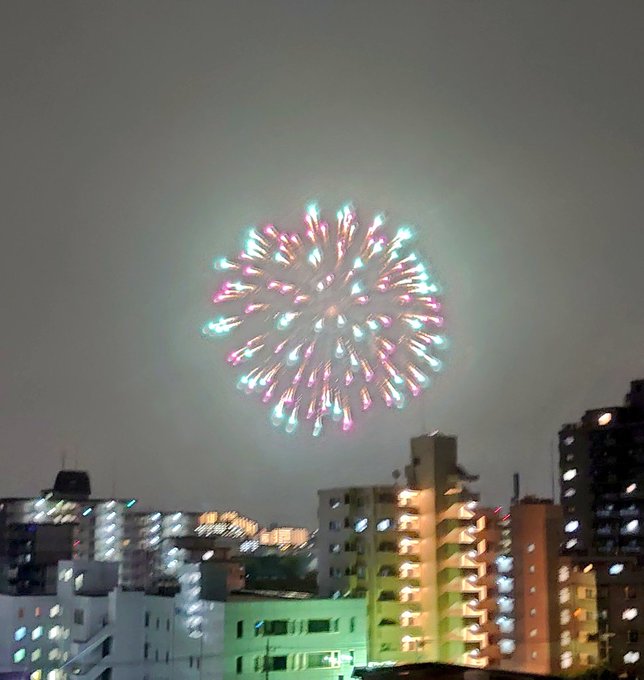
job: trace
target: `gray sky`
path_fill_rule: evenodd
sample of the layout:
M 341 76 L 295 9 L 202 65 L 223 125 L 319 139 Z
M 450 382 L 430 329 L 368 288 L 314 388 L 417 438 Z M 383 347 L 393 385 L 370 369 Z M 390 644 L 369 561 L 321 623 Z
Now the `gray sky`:
M 560 423 L 576 419 L 584 409 L 619 402 L 631 378 L 644 376 L 643 196 L 644 164 L 644 2 L 575 1 L 367 2 L 21 2 L 0 5 L 0 283 L 3 294 L 0 320 L 0 495 L 31 493 L 49 484 L 67 447 L 91 473 L 96 493 L 140 496 L 146 503 L 199 509 L 233 507 L 262 521 L 313 522 L 317 487 L 385 482 L 408 458 L 408 438 L 427 428 L 458 434 L 464 465 L 480 474 L 485 501 L 508 500 L 512 471 L 521 470 L 525 492 L 549 493 L 549 448 Z M 422 248 L 445 282 L 447 331 L 453 342 L 445 371 L 423 401 L 400 413 L 379 409 L 349 437 L 331 435 L 317 442 L 304 433 L 289 437 L 271 428 L 263 406 L 234 390 L 235 377 L 218 348 L 198 335 L 216 278 L 208 267 L 213 256 L 235 253 L 244 226 L 271 221 L 293 227 L 310 198 L 329 211 L 351 198 L 365 216 L 384 209 L 394 221 L 418 224 Z

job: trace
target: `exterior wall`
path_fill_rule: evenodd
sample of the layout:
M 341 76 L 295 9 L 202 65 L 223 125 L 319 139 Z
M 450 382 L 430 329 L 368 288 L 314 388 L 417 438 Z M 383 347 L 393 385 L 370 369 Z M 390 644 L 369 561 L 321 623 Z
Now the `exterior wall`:
M 512 667 L 525 672 L 543 674 L 557 674 L 560 669 L 560 635 L 558 587 L 559 549 L 561 541 L 561 508 L 550 501 L 542 501 L 538 499 L 525 499 L 512 507 L 512 541 L 516 627 L 515 631 L 516 649 L 512 662 Z
M 366 612 L 364 599 L 323 600 L 319 599 L 281 599 L 277 600 L 245 599 L 238 598 L 225 604 L 224 680 L 257 678 L 265 666 L 266 657 L 270 668 L 286 666 L 278 676 L 295 680 L 308 680 L 313 676 L 322 680 L 336 680 L 340 677 L 351 678 L 353 666 L 366 666 Z M 328 622 L 329 632 L 308 632 L 312 622 Z M 271 630 L 271 621 L 280 621 Z

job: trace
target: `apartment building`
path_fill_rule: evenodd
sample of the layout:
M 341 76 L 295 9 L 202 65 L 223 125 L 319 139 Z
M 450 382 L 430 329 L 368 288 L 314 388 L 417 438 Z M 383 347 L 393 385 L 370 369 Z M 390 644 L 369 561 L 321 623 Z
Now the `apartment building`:
M 366 599 L 369 659 L 373 662 L 410 662 L 430 659 L 485 667 L 490 661 L 489 613 L 484 604 L 492 596 L 487 579 L 489 560 L 486 554 L 486 541 L 478 535 L 488 529 L 485 517 L 478 512 L 478 496 L 468 488 L 477 478 L 467 474 L 457 462 L 456 438 L 436 433 L 411 440 L 411 462 L 406 469 L 406 483 L 402 485 L 339 488 L 320 491 L 318 511 L 319 526 L 317 538 L 320 594 L 324 597 Z

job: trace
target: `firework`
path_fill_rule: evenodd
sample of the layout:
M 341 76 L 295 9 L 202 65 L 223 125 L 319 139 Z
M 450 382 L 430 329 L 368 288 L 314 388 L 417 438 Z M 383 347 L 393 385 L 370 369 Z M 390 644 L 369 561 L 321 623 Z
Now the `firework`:
M 285 232 L 272 225 L 250 230 L 242 253 L 235 259 L 220 258 L 213 265 L 227 276 L 211 298 L 216 306 L 228 310 L 205 324 L 202 332 L 209 337 L 220 337 L 231 333 L 243 338 L 227 357 L 228 363 L 242 371 L 237 387 L 269 404 L 272 423 L 292 433 L 303 420 L 317 437 L 327 423 L 334 423 L 345 432 L 351 430 L 358 413 L 367 411 L 380 402 L 390 408 L 401 408 L 430 384 L 430 373 L 440 370 L 441 362 L 435 351 L 445 348 L 440 312 L 439 287 L 431 272 L 413 248 L 413 229 L 402 226 L 389 236 L 380 214 L 364 229 L 351 206 L 339 211 L 333 225 L 323 221 L 316 206 L 308 207 L 301 232 Z

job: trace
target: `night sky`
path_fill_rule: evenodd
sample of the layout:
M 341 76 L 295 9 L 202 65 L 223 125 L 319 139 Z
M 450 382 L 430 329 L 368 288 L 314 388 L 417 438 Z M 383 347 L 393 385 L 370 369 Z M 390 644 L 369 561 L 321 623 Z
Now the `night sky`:
M 630 379 L 644 376 L 644 40 L 644 3 L 571 1 L 295 2 L 22 2 L 15 0 L 0 7 L 0 286 L 0 495 L 32 494 L 50 484 L 66 449 L 68 462 L 90 470 L 96 494 L 117 494 L 169 509 L 234 508 L 259 520 L 314 524 L 317 488 L 386 482 L 407 461 L 409 437 L 434 429 L 459 435 L 460 456 L 467 469 L 480 473 L 484 501 L 508 502 L 513 471 L 521 472 L 524 492 L 550 494 L 550 450 L 560 424 L 577 419 L 585 409 L 620 402 Z M 400 412 L 379 407 L 348 436 L 332 434 L 315 441 L 304 431 L 290 437 L 272 428 L 262 403 L 242 396 L 218 345 L 199 336 L 216 282 L 211 258 L 238 252 L 245 227 L 271 221 L 293 229 L 312 198 L 330 214 L 350 199 L 365 218 L 384 209 L 392 222 L 417 224 L 421 246 L 445 286 L 446 331 L 452 342 L 445 370 L 421 401 Z

